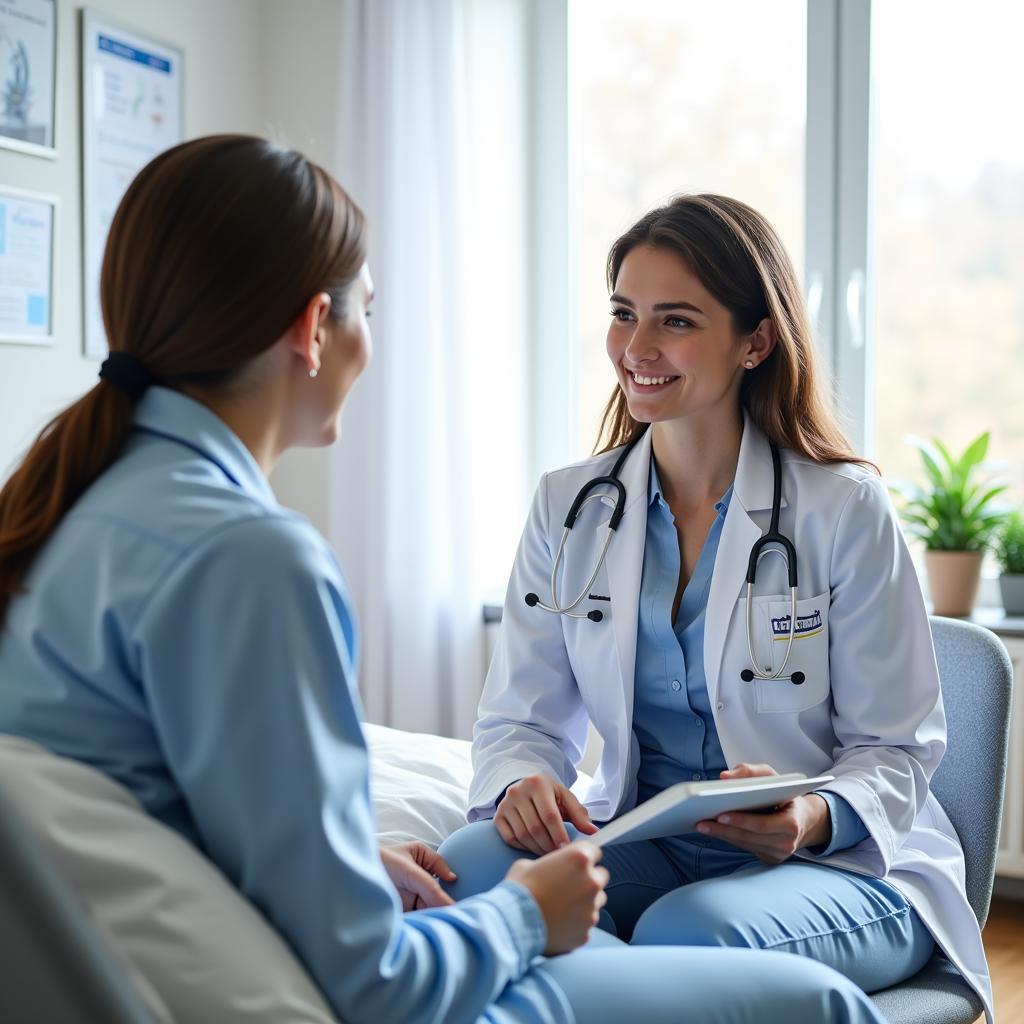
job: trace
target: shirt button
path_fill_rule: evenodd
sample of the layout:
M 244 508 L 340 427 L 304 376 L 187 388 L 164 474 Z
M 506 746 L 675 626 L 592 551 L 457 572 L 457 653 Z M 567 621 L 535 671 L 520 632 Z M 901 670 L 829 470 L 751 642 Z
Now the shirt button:
M 716 706 L 717 710 L 722 711 L 720 710 L 724 710 L 725 706 L 724 702 L 719 701 Z
M 703 724 L 700 718 L 695 718 L 694 721 L 695 726 L 699 728 L 702 727 Z
M 702 773 L 698 772 L 694 772 L 692 776 L 693 781 L 698 781 L 702 780 Z
M 674 679 L 671 683 L 672 690 L 678 692 L 681 688 L 681 684 L 679 680 Z

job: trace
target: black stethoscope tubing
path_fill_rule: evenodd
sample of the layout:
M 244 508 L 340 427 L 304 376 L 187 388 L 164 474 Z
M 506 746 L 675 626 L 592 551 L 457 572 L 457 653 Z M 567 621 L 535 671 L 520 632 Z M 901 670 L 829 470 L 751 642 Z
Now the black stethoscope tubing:
M 591 479 L 581 487 L 571 505 L 563 525 L 562 535 L 551 573 L 551 605 L 545 605 L 534 592 L 525 594 L 525 603 L 532 608 L 536 606 L 553 613 L 567 615 L 574 618 L 585 618 L 596 623 L 603 620 L 603 612 L 595 609 L 582 614 L 573 611 L 587 596 L 603 565 L 611 538 L 618 527 L 624 514 L 626 501 L 626 490 L 619 477 L 623 463 L 647 431 L 649 424 L 645 424 L 623 449 L 614 463 L 610 474 Z M 574 601 L 564 606 L 559 603 L 556 590 L 556 578 L 567 538 L 575 524 L 584 504 L 594 498 L 604 498 L 608 495 L 593 495 L 589 492 L 600 486 L 612 486 L 615 490 L 615 500 L 612 514 L 607 524 L 608 531 L 601 552 L 594 570 L 586 585 Z
M 754 667 L 741 670 L 741 678 L 747 682 L 757 679 L 787 679 L 797 686 L 805 681 L 804 673 L 797 671 L 788 676 L 783 674 L 790 658 L 796 627 L 796 597 L 798 585 L 798 563 L 795 545 L 779 529 L 782 487 L 780 453 L 777 444 L 770 442 L 773 470 L 773 494 L 769 529 L 752 545 L 747 567 L 746 634 L 749 656 Z M 619 477 L 624 462 L 650 426 L 645 424 L 623 449 L 616 460 L 610 473 L 587 481 L 576 494 L 564 522 L 562 535 L 552 568 L 551 579 L 551 605 L 544 604 L 534 592 L 525 594 L 525 604 L 553 613 L 588 619 L 596 623 L 603 620 L 603 612 L 595 609 L 582 614 L 574 610 L 587 596 L 604 563 L 611 537 L 618 528 L 625 511 L 626 491 Z M 761 558 L 773 552 L 777 553 L 786 561 L 791 601 L 789 631 L 786 654 L 780 667 L 773 671 L 769 668 L 759 671 L 752 641 L 751 613 L 757 568 Z M 607 534 L 593 573 L 575 600 L 565 605 L 560 604 L 557 596 L 556 579 L 567 539 L 587 501 L 608 496 L 591 494 L 594 488 L 610 485 L 615 491 L 614 509 L 607 525 Z

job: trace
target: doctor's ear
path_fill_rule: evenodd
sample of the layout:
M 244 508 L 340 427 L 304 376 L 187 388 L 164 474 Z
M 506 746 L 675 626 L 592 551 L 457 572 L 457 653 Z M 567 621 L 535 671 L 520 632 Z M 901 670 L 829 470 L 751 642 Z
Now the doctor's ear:
M 765 361 L 774 349 L 777 340 L 773 321 L 768 317 L 764 317 L 752 333 L 744 338 L 742 361 L 745 369 L 751 370 Z

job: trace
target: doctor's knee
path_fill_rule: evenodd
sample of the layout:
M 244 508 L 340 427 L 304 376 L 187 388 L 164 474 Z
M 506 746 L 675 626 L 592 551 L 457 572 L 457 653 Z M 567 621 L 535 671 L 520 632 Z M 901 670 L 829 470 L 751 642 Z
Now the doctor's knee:
M 443 889 L 457 900 L 488 890 L 502 881 L 508 869 L 514 861 L 531 855 L 508 846 L 497 832 L 492 821 L 488 819 L 471 823 L 461 828 L 448 837 L 440 846 L 438 851 L 459 878 L 452 884 L 442 882 Z

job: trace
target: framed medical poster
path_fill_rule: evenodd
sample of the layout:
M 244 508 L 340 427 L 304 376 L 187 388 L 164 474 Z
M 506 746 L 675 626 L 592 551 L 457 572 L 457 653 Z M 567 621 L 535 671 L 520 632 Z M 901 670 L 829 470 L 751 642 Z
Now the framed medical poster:
M 100 271 L 108 230 L 119 202 L 135 174 L 156 155 L 183 140 L 183 51 L 112 23 L 91 11 L 83 10 L 81 27 L 83 190 L 83 276 L 84 351 L 87 356 L 103 359 L 107 351 L 99 300 Z
M 58 203 L 58 197 L 4 187 L 0 187 L 0 342 L 27 344 L 48 344 L 53 342 L 53 296 L 54 256 Z
M 55 157 L 56 48 L 56 0 L 0 0 L 0 146 L 40 156 Z

